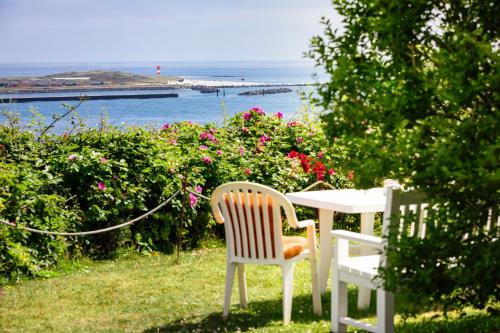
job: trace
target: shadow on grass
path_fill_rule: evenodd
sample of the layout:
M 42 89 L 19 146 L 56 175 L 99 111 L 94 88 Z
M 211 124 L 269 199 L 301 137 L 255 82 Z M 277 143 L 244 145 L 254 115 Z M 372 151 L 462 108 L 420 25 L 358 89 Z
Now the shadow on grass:
M 275 300 L 255 301 L 249 300 L 247 309 L 239 309 L 239 305 L 233 303 L 228 318 L 222 318 L 222 299 L 221 302 L 221 312 L 214 312 L 204 316 L 197 316 L 184 318 L 160 327 L 150 328 L 144 332 L 221 332 L 247 331 L 252 328 L 256 328 L 266 326 L 272 323 L 275 325 L 281 325 L 282 317 L 282 299 Z M 304 322 L 317 320 L 320 318 L 312 313 L 312 299 L 308 296 L 298 296 L 293 298 L 292 319 L 295 322 Z
M 250 298 L 247 309 L 239 309 L 239 305 L 235 303 L 231 307 L 229 315 L 226 319 L 222 317 L 222 298 L 220 305 L 221 311 L 211 313 L 205 316 L 197 316 L 189 317 L 177 320 L 159 327 L 153 327 L 143 331 L 147 333 L 160 332 L 232 332 L 239 331 L 243 332 L 256 328 L 270 326 L 281 328 L 283 315 L 282 310 L 282 298 L 262 301 L 252 301 Z M 323 311 L 321 317 L 313 314 L 312 301 L 311 295 L 302 295 L 294 296 L 292 310 L 292 322 L 288 328 L 292 330 L 294 324 L 304 324 L 322 321 L 330 321 L 330 293 L 328 292 L 322 298 L 322 305 Z M 357 292 L 350 291 L 349 303 L 349 308 L 352 308 L 355 314 L 361 316 L 366 316 L 375 313 L 375 308 L 372 304 L 369 310 L 355 310 Z
M 222 298 L 220 306 L 221 311 L 202 315 L 183 318 L 158 327 L 153 327 L 144 331 L 145 333 L 162 332 L 243 332 L 263 327 L 273 327 L 277 330 L 285 328 L 285 331 L 299 331 L 306 325 L 310 324 L 314 332 L 328 332 L 330 325 L 330 295 L 328 291 L 322 298 L 322 305 L 323 311 L 321 316 L 316 316 L 313 312 L 311 295 L 301 295 L 293 297 L 292 322 L 288 327 L 282 327 L 282 299 L 255 301 L 249 300 L 247 309 L 240 309 L 237 303 L 232 305 L 228 318 L 222 318 Z M 407 333 L 500 333 L 500 319 L 486 314 L 479 314 L 450 319 L 427 319 L 416 322 L 399 322 L 395 328 L 396 332 Z M 375 293 L 372 293 L 370 308 L 363 310 L 357 309 L 357 290 L 349 290 L 348 303 L 349 315 L 355 318 L 376 317 Z M 423 313 L 427 309 L 422 309 Z M 324 328 L 326 323 L 328 328 Z

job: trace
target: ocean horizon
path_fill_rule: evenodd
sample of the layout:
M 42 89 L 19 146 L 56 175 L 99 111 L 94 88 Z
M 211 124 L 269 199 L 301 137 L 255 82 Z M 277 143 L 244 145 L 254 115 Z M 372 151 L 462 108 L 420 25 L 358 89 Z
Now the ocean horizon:
M 250 96 L 242 96 L 237 93 L 263 88 L 240 87 L 223 89 L 224 94 L 205 94 L 189 89 L 175 89 L 178 98 L 163 98 L 143 100 L 138 99 L 122 100 L 95 100 L 85 101 L 77 110 L 79 116 L 91 127 L 97 127 L 104 115 L 110 123 L 117 126 L 135 125 L 140 126 L 160 126 L 165 123 L 172 123 L 187 120 L 203 124 L 208 123 L 222 124 L 225 113 L 229 116 L 249 109 L 254 106 L 259 106 L 269 113 L 281 112 L 286 118 L 294 118 L 309 106 L 304 95 L 314 91 L 313 87 L 296 86 L 290 93 Z M 306 85 L 316 83 L 321 77 L 310 61 L 229 61 L 187 62 L 177 61 L 175 62 L 122 62 L 112 63 L 108 62 L 96 63 L 0 63 L 0 77 L 32 77 L 73 71 L 106 70 L 120 71 L 143 75 L 155 75 L 157 65 L 161 66 L 161 75 L 182 77 L 188 79 L 201 80 L 240 81 L 267 83 L 271 85 L 282 84 Z M 4 94 L 0 96 L 3 101 L 0 105 L 2 111 L 10 111 L 20 114 L 22 126 L 29 125 L 34 110 L 48 120 L 52 120 L 52 115 L 64 113 L 63 101 L 50 101 L 23 103 L 7 103 L 9 96 Z M 59 122 L 52 132 L 60 133 L 69 127 L 74 119 L 69 118 Z M 64 102 L 71 105 L 76 102 Z M 4 116 L 0 123 L 6 121 Z M 26 94 L 26 96 L 41 94 Z

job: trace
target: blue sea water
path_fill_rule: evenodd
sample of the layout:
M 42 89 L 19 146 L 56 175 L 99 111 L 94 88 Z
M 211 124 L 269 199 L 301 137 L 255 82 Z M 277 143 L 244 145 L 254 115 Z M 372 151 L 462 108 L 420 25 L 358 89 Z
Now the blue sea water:
M 277 94 L 261 96 L 239 96 L 238 93 L 261 88 L 225 88 L 225 95 L 205 94 L 188 89 L 176 89 L 179 98 L 100 100 L 85 101 L 77 110 L 79 116 L 83 118 L 89 126 L 96 127 L 103 115 L 107 117 L 109 122 L 116 125 L 160 126 L 165 123 L 171 123 L 186 120 L 201 123 L 214 122 L 221 125 L 225 111 L 230 116 L 238 112 L 244 111 L 254 106 L 259 106 L 270 113 L 282 112 L 286 118 L 292 118 L 306 108 L 308 103 L 301 96 L 312 91 L 312 87 L 293 86 L 291 93 Z M 40 76 L 71 71 L 100 70 L 115 70 L 144 75 L 154 75 L 157 65 L 161 65 L 162 75 L 175 76 L 204 80 L 239 81 L 243 78 L 248 82 L 263 82 L 271 84 L 308 84 L 322 79 L 321 75 L 314 74 L 320 71 L 309 62 L 178 62 L 154 63 L 90 63 L 58 64 L 0 64 L 0 77 L 21 76 Z M 32 114 L 31 109 L 34 108 L 49 121 L 54 113 L 63 114 L 66 110 L 60 101 L 9 104 L 0 104 L 0 109 L 19 113 L 23 124 L 28 124 Z M 57 123 L 56 132 L 63 132 L 69 125 L 71 117 Z M 10 96 L 0 95 L 4 102 Z M 76 104 L 76 102 L 66 102 L 66 104 Z M 0 123 L 5 120 L 0 118 Z

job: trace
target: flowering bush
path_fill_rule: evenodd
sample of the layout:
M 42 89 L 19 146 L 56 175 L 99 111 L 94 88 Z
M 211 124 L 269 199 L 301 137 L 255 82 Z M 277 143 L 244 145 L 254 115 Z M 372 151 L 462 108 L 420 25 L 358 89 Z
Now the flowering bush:
M 0 169 L 8 169 L 12 172 L 1 175 L 22 179 L 9 182 L 30 191 L 12 190 L 13 185 L 5 186 L 0 183 L 0 210 L 3 219 L 43 229 L 73 231 L 94 230 L 118 224 L 140 215 L 164 201 L 185 184 L 195 192 L 209 196 L 215 187 L 228 181 L 247 180 L 268 185 L 282 192 L 298 191 L 318 180 L 323 180 L 337 187 L 350 187 L 343 150 L 326 137 L 316 123 L 307 119 L 286 122 L 281 113 L 268 116 L 262 108 L 255 107 L 234 116 L 221 128 L 213 124 L 201 125 L 189 122 L 165 124 L 158 129 L 130 128 L 125 131 L 109 126 L 99 129 L 83 129 L 71 135 L 45 135 L 39 141 L 32 132 L 0 126 Z M 182 247 L 196 247 L 207 233 L 221 234 L 221 227 L 214 224 L 208 202 L 190 193 L 184 197 L 176 197 L 168 207 L 129 227 L 102 234 L 71 239 L 57 237 L 37 236 L 0 226 L 0 258 L 9 264 L 0 266 L 0 274 L 35 273 L 42 267 L 53 264 L 60 256 L 77 252 L 97 256 L 110 256 L 119 248 L 132 246 L 141 251 L 172 251 L 181 235 Z M 43 205 L 29 211 L 24 208 L 32 200 L 42 200 Z M 182 206 L 185 212 L 182 224 L 179 217 Z M 28 186 L 25 179 L 37 179 Z

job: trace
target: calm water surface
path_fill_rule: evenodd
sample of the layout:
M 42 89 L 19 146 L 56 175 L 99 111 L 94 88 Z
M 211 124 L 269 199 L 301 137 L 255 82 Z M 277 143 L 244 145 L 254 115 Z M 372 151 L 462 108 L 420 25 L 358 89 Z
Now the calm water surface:
M 174 92 L 180 94 L 178 98 L 103 100 L 86 101 L 78 108 L 78 114 L 91 126 L 96 126 L 103 115 L 107 115 L 110 123 L 117 125 L 161 126 L 162 124 L 188 120 L 204 124 L 210 122 L 222 123 L 224 111 L 230 116 L 235 113 L 247 110 L 253 106 L 260 106 L 270 113 L 282 112 L 286 117 L 291 118 L 307 106 L 307 101 L 301 99 L 301 95 L 312 91 L 313 87 L 291 87 L 294 92 L 261 96 L 238 96 L 239 92 L 262 88 L 225 88 L 225 95 L 204 94 L 188 89 L 179 89 Z M 181 76 L 187 78 L 212 80 L 241 81 L 242 76 L 246 81 L 290 84 L 302 84 L 313 83 L 319 78 L 313 74 L 318 71 L 310 63 L 300 62 L 218 62 L 202 63 L 171 62 L 160 63 L 163 75 Z M 15 76 L 40 76 L 68 71 L 101 70 L 116 70 L 145 75 L 154 75 L 156 64 L 150 63 L 121 63 L 117 64 L 102 63 L 98 64 L 0 64 L 0 77 Z M 23 125 L 29 123 L 32 114 L 30 109 L 34 108 L 49 120 L 54 113 L 64 113 L 66 109 L 62 106 L 63 102 L 54 102 L 37 102 L 13 104 L 5 103 L 0 105 L 1 109 L 20 113 Z M 61 132 L 69 125 L 70 117 L 65 121 L 60 121 L 54 131 Z M 0 95 L 5 100 L 10 96 Z M 77 102 L 65 102 L 72 105 Z M 151 93 L 161 91 L 147 91 Z M 127 93 L 122 91 L 117 93 Z

